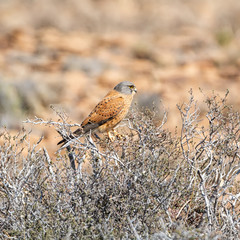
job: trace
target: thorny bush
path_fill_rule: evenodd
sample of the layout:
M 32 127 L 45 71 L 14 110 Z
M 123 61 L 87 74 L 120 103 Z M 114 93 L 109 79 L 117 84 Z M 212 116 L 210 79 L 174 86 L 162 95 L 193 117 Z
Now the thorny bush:
M 60 149 L 51 159 L 46 148 L 39 148 L 39 142 L 34 145 L 30 145 L 28 140 L 29 134 L 24 131 L 13 137 L 6 130 L 1 133 L 3 143 L 0 147 L 1 160 L 0 165 L 0 235 L 2 239 L 236 239 L 240 237 L 239 185 L 237 181 L 237 177 L 240 171 L 239 146 L 239 114 L 226 104 L 227 93 L 223 99 L 215 95 L 206 98 L 207 112 L 203 119 L 208 124 L 203 124 L 200 119 L 200 111 L 191 93 L 188 103 L 178 106 L 182 120 L 181 134 L 172 134 L 164 129 L 165 115 L 161 125 L 154 124 L 154 114 L 147 111 L 141 113 L 136 111 L 131 113 L 128 118 L 125 136 L 112 142 L 105 138 L 98 139 L 90 136 L 72 140 L 71 147 Z M 41 119 L 27 120 L 33 124 L 44 124 L 53 126 L 64 135 L 68 134 L 70 125 L 66 124 L 64 116 L 60 114 L 63 122 L 45 121 Z M 69 157 L 75 164 L 69 162 Z M 84 166 L 88 162 L 88 167 Z

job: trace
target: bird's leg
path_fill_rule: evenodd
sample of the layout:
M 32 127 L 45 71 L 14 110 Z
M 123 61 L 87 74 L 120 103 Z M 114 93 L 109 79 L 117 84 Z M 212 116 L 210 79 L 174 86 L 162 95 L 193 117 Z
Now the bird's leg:
M 108 131 L 107 133 L 109 138 L 112 143 L 114 139 L 114 137 L 111 133 L 111 131 Z

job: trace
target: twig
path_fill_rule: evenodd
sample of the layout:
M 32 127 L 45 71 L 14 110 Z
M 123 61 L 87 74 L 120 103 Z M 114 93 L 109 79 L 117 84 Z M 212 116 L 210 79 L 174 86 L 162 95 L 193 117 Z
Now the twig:
M 47 151 L 45 147 L 43 147 L 44 154 L 46 158 L 46 160 L 48 164 L 48 169 L 53 179 L 55 180 L 55 175 L 51 165 L 51 160 Z
M 73 152 L 70 146 L 68 146 L 66 147 L 68 152 L 68 156 L 70 161 L 71 168 L 75 171 L 76 171 L 75 161 L 75 157 Z
M 210 203 L 210 201 L 207 195 L 206 190 L 204 184 L 205 184 L 205 180 L 201 174 L 200 170 L 197 171 L 197 172 L 200 178 L 200 188 L 203 198 L 204 196 L 207 211 L 207 215 L 209 223 L 210 228 L 212 228 L 212 213 Z
M 189 199 L 181 208 L 178 213 L 176 217 L 177 220 L 180 215 L 182 211 L 185 207 L 190 201 Z
M 141 237 L 140 237 L 132 223 L 132 222 L 129 216 L 127 214 L 127 219 L 130 226 L 137 240 L 141 240 Z

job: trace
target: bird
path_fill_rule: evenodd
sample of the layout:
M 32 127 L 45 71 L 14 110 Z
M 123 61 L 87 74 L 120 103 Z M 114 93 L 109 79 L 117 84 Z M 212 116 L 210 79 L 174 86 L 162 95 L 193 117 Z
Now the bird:
M 134 96 L 137 91 L 136 86 L 132 83 L 128 81 L 123 81 L 118 84 L 111 90 L 107 94 L 95 107 L 90 113 L 86 119 L 81 123 L 81 127 L 74 131 L 70 136 L 64 137 L 64 135 L 62 140 L 58 142 L 58 145 L 62 144 L 64 145 L 72 139 L 82 136 L 82 135 L 90 132 L 101 132 L 99 133 L 107 132 L 109 138 L 112 142 L 115 138 L 111 135 L 111 131 L 116 132 L 114 129 L 126 116 L 129 110 Z

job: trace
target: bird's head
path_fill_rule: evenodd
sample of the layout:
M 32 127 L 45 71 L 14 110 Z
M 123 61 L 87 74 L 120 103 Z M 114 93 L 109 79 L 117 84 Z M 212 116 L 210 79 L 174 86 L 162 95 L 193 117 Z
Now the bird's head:
M 124 81 L 122 82 L 121 82 L 117 85 L 114 87 L 114 90 L 118 91 L 118 92 L 129 95 L 129 94 L 133 94 L 137 93 L 137 91 L 136 86 L 132 83 L 128 81 Z

